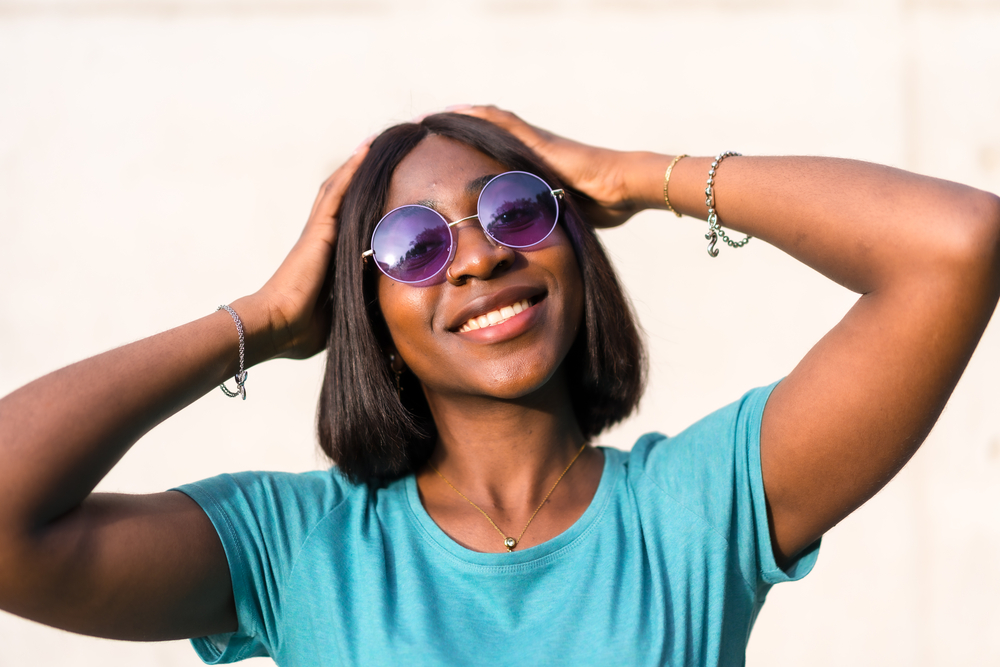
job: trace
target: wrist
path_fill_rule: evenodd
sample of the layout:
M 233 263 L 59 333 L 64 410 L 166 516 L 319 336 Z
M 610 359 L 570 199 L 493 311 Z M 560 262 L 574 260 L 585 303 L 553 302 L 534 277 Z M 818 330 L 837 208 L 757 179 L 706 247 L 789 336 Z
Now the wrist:
M 250 295 L 238 299 L 228 304 L 237 313 L 243 325 L 245 345 L 245 368 L 250 367 L 279 356 L 282 351 L 278 341 L 280 337 L 275 335 L 276 329 L 272 312 L 265 302 L 256 295 Z
M 634 152 L 632 157 L 627 179 L 630 197 L 637 210 L 650 209 L 668 210 L 664 198 L 664 175 L 674 158 L 674 155 L 666 155 L 650 152 Z M 670 203 L 674 205 L 674 184 L 671 176 Z
M 671 206 L 682 215 L 705 220 L 708 213 L 708 208 L 705 203 L 706 197 L 705 191 L 709 168 L 714 158 L 709 157 L 697 157 L 691 156 L 680 160 L 674 167 L 672 171 L 669 186 L 669 194 Z M 661 199 L 662 197 L 662 184 L 663 174 L 661 174 Z M 666 208 L 665 203 L 662 208 Z

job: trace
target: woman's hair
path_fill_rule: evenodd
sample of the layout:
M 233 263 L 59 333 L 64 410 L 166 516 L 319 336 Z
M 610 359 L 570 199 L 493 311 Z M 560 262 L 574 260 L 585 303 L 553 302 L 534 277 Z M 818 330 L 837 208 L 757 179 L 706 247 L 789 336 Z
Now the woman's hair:
M 555 188 L 563 187 L 554 173 L 528 148 L 510 133 L 482 119 L 446 113 L 389 128 L 375 139 L 345 193 L 340 210 L 336 254 L 328 276 L 332 314 L 326 371 L 318 406 L 318 428 L 321 448 L 350 480 L 377 485 L 416 470 L 428 460 L 436 440 L 436 428 L 418 379 L 410 372 L 403 373 L 400 393 L 387 356 L 392 342 L 378 302 L 379 269 L 362 264 L 361 253 L 368 249 L 373 229 L 383 215 L 394 170 L 411 150 L 428 135 L 439 135 L 469 145 L 509 169 L 535 173 Z M 575 415 L 584 436 L 589 439 L 631 414 L 645 389 L 646 356 L 631 306 L 593 228 L 582 223 L 578 201 L 588 201 L 585 196 L 568 189 L 562 220 L 580 268 L 584 290 L 583 322 L 563 364 Z

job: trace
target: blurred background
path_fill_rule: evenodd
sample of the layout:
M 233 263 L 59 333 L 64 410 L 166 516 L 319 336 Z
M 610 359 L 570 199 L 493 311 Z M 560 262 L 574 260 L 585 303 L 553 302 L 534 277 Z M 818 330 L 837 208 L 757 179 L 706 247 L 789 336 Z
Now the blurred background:
M 73 361 L 199 317 L 261 286 L 296 239 L 320 183 L 367 134 L 451 103 L 495 103 L 559 133 L 609 147 L 692 153 L 808 154 L 859 157 L 1000 192 L 1000 0 L 519 0 L 288 0 L 0 0 L 0 394 Z M 936 429 L 912 462 L 880 494 L 825 537 L 817 567 L 805 581 L 773 589 L 750 639 L 748 665 L 1000 665 L 1000 427 L 1000 331 L 994 321 Z M 601 439 L 625 450 L 649 429 L 673 433 L 752 388 L 781 378 L 856 298 L 759 241 L 711 260 L 705 252 L 704 222 L 650 211 L 604 236 L 643 322 L 652 355 L 651 384 L 638 415 Z M 314 413 L 324 359 L 276 362 L 251 370 L 246 404 L 213 392 L 145 437 L 99 488 L 128 492 L 156 491 L 225 471 L 256 469 L 304 470 L 324 466 L 315 444 Z M 187 643 L 131 644 L 74 636 L 0 613 L 0 666 L 200 665 Z

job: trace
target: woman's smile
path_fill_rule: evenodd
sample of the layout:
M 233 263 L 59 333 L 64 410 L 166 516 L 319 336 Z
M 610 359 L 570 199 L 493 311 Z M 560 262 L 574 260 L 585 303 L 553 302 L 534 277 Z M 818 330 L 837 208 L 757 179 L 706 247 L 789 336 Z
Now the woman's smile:
M 523 299 L 512 304 L 495 310 L 490 311 L 486 314 L 471 318 L 459 329 L 459 333 L 463 333 L 474 330 L 483 329 L 503 323 L 521 313 L 532 306 L 530 299 Z
M 547 303 L 543 300 L 532 305 L 531 299 L 524 299 L 501 309 L 493 310 L 486 314 L 472 319 L 457 332 L 466 340 L 479 343 L 495 343 L 515 338 L 528 331 L 531 327 L 544 320 L 543 311 Z M 485 320 L 485 324 L 480 323 Z
M 531 285 L 513 285 L 471 300 L 455 315 L 448 329 L 461 333 L 493 327 L 505 322 L 526 311 L 544 299 L 545 293 L 543 288 Z

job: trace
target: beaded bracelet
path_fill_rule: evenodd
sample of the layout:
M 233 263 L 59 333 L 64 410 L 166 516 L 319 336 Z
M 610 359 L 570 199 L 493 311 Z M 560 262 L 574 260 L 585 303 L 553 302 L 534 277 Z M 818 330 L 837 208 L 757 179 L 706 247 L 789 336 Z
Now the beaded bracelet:
M 740 248 L 747 244 L 752 237 L 748 235 L 740 241 L 734 241 L 722 230 L 715 207 L 714 186 L 714 178 L 718 167 L 725 158 L 735 156 L 741 156 L 741 154 L 733 151 L 727 151 L 719 154 L 711 164 L 705 192 L 706 196 L 706 204 L 708 208 L 708 216 L 709 230 L 704 237 L 709 241 L 707 252 L 712 257 L 718 256 L 720 250 L 714 247 L 720 238 L 729 246 L 733 248 Z
M 235 392 L 228 389 L 224 382 L 220 385 L 221 390 L 229 397 L 232 398 L 239 396 L 244 400 L 246 400 L 245 382 L 248 374 L 244 369 L 244 331 L 242 323 L 236 312 L 228 305 L 220 305 L 217 310 L 225 310 L 230 314 L 233 319 L 237 329 L 239 340 L 239 371 L 234 377 L 237 387 Z

